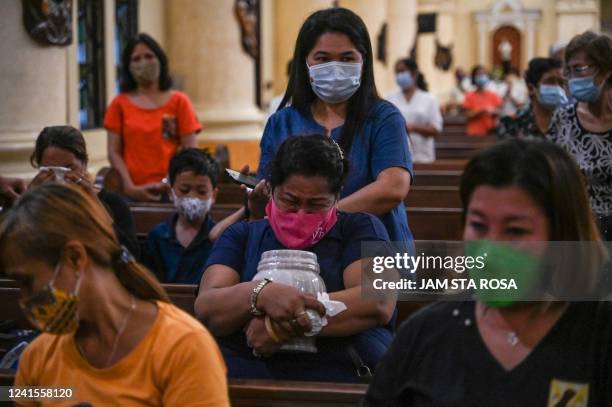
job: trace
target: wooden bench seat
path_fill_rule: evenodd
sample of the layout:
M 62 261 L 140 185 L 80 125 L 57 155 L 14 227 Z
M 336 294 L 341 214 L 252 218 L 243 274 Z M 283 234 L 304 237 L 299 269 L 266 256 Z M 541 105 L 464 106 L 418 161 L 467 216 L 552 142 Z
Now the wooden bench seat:
M 414 185 L 425 186 L 459 186 L 462 173 L 462 170 L 430 170 L 432 169 L 420 170 L 418 169 L 414 171 Z
M 422 240 L 457 240 L 461 238 L 462 224 L 462 210 L 458 208 L 430 207 L 407 207 L 408 222 L 415 239 Z M 155 225 L 168 219 L 174 212 L 174 207 L 169 204 L 140 204 L 131 206 L 137 238 L 142 241 Z M 213 219 L 219 220 L 237 210 L 239 205 L 215 205 L 212 210 Z
M 407 207 L 421 207 L 444 208 L 457 208 L 461 207 L 461 204 L 458 186 L 427 186 L 415 185 L 410 188 L 410 192 L 404 201 Z
M 262 380 L 245 380 L 231 379 L 229 387 L 229 391 L 232 407 L 283 407 L 287 406 L 296 407 L 328 407 L 357 406 L 367 390 L 367 386 L 362 384 L 329 383 Z

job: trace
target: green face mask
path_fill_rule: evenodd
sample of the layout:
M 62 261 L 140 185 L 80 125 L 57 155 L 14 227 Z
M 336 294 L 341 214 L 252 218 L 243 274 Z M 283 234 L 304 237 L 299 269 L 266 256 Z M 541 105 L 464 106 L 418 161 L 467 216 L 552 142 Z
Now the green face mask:
M 484 240 L 465 242 L 466 255 L 475 257 L 480 256 L 485 257 L 483 269 L 474 268 L 470 269 L 470 277 L 476 287 L 476 295 L 479 301 L 489 307 L 499 308 L 512 306 L 518 301 L 524 300 L 540 282 L 540 273 L 541 259 L 534 255 L 507 244 Z M 507 284 L 504 289 L 503 281 Z

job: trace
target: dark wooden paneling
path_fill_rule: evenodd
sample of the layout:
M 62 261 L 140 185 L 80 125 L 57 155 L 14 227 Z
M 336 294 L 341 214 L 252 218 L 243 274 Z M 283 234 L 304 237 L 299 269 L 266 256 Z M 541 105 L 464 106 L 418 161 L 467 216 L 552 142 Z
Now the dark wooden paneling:
M 459 192 L 459 188 L 455 186 L 420 186 L 416 185 L 411 187 L 405 202 L 406 206 L 411 207 L 452 208 L 457 208 L 461 207 Z

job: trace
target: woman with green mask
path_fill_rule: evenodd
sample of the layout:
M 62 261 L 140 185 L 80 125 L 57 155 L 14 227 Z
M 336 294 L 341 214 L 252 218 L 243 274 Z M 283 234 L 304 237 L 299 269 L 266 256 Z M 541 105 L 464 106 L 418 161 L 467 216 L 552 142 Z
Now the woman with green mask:
M 491 261 L 485 266 L 492 272 L 515 275 L 519 281 L 527 282 L 530 289 L 549 277 L 555 287 L 537 301 L 529 288 L 512 297 L 498 297 L 494 291 L 476 291 L 476 301 L 443 301 L 432 304 L 409 319 L 399 330 L 388 352 L 378 367 L 365 399 L 365 406 L 595 406 L 612 405 L 612 308 L 608 302 L 550 301 L 549 292 L 567 292 L 571 289 L 587 292 L 597 291 L 606 254 L 590 211 L 587 196 L 580 173 L 573 160 L 560 148 L 548 142 L 513 139 L 503 142 L 484 151 L 468 163 L 463 175 L 460 189 L 465 217 L 464 240 L 477 250 L 486 250 Z M 540 268 L 540 264 L 559 263 L 565 252 L 553 259 L 546 255 L 557 243 L 577 242 L 590 248 L 588 261 L 580 263 L 580 267 Z
M 17 282 L 20 288 L 20 305 L 33 326 L 43 332 L 25 350 L 20 359 L 15 385 L 45 388 L 72 388 L 69 405 L 174 406 L 214 405 L 229 406 L 225 368 L 220 352 L 209 332 L 193 318 L 173 305 L 153 274 L 133 259 L 127 250 L 121 246 L 113 230 L 111 218 L 97 200 L 79 187 L 48 182 L 21 196 L 16 205 L 4 214 L 0 226 L 0 271 Z M 68 400 L 44 400 L 54 403 L 68 403 Z

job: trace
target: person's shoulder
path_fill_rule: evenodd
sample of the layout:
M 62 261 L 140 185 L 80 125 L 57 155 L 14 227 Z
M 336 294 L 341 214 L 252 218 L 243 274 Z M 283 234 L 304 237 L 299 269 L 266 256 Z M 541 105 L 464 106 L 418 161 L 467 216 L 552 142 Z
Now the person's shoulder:
M 169 221 L 164 221 L 154 226 L 150 231 L 147 236 L 147 239 L 153 239 L 158 240 L 160 239 L 169 237 L 171 224 Z
M 438 105 L 438 98 L 433 94 L 427 91 L 422 90 L 417 88 L 416 93 L 417 97 L 424 103 L 426 103 L 430 105 Z
M 578 319 L 587 319 L 598 325 L 602 324 L 607 326 L 612 330 L 612 297 L 609 301 L 594 301 L 574 302 L 570 304 L 570 309 Z
M 71 337 L 70 335 L 57 335 L 42 333 L 33 340 L 26 348 L 20 358 L 21 365 L 25 367 L 33 368 L 32 363 L 41 364 L 42 368 L 50 360 L 62 354 L 63 349 L 66 345 L 67 341 L 70 341 Z
M 110 101 L 109 108 L 113 106 L 122 106 L 129 105 L 130 101 L 129 98 L 129 94 L 126 92 L 122 92 L 118 94 Z
M 417 311 L 401 324 L 398 330 L 398 336 L 412 335 L 423 329 L 428 331 L 438 329 L 444 329 L 449 326 L 448 323 L 459 318 L 464 314 L 468 313 L 470 307 L 474 308 L 474 302 L 466 301 L 439 301 L 426 305 Z
M 173 304 L 158 301 L 157 304 L 160 322 L 158 331 L 164 336 L 164 340 L 176 343 L 184 341 L 187 338 L 199 338 L 206 342 L 214 343 L 214 340 L 209 332 L 203 325 L 190 315 Z M 172 335 L 164 335 L 165 332 L 172 332 Z
M 190 100 L 189 96 L 185 93 L 179 90 L 171 90 L 171 99 L 178 101 L 185 102 L 183 101 L 190 102 Z
M 357 236 L 363 234 L 357 232 L 367 232 L 384 240 L 388 240 L 388 234 L 384 225 L 379 218 L 371 214 L 363 212 L 346 212 L 338 211 L 338 221 L 344 231 L 347 231 L 348 236 Z
M 391 102 L 396 101 L 402 97 L 403 97 L 402 91 L 400 89 L 396 89 L 394 90 L 389 92 L 384 95 L 384 100 L 391 101 Z
M 387 100 L 382 99 L 378 99 L 373 102 L 369 110 L 368 119 L 379 123 L 383 122 L 387 120 L 404 120 L 402 115 L 396 105 L 391 102 Z

